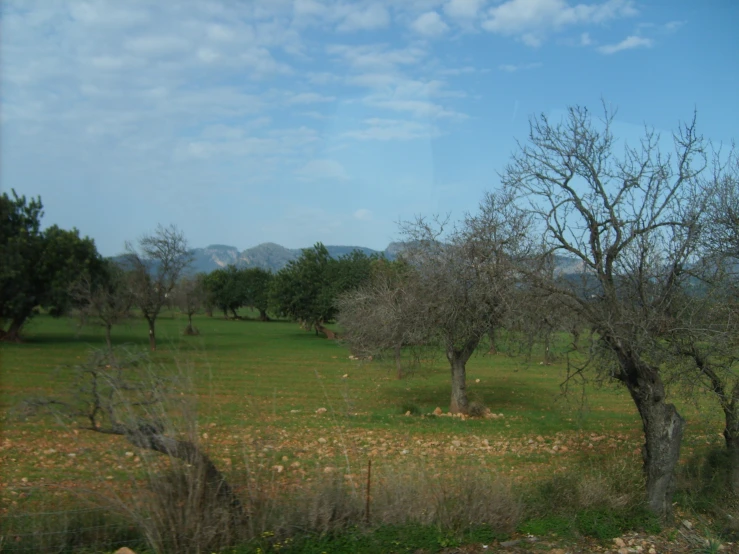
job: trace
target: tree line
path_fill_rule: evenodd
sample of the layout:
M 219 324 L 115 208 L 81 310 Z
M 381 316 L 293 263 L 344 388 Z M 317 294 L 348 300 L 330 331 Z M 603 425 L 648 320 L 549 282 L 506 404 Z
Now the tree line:
M 500 331 L 515 331 L 543 345 L 547 357 L 554 332 L 570 332 L 573 343 L 565 386 L 595 373 L 625 386 L 642 420 L 644 439 L 643 457 L 648 507 L 661 516 L 671 515 L 674 479 L 685 423 L 669 396 L 671 384 L 689 393 L 702 391 L 716 396 L 725 418 L 724 436 L 731 470 L 729 486 L 739 493 L 739 379 L 736 374 L 739 305 L 737 301 L 739 258 L 739 155 L 732 149 L 723 152 L 697 133 L 695 117 L 674 131 L 670 151 L 664 151 L 659 135 L 648 128 L 637 144 L 619 143 L 612 131 L 614 113 L 605 108 L 597 119 L 584 107 L 571 107 L 559 122 L 542 115 L 531 120 L 528 139 L 520 143 L 500 176 L 501 185 L 482 199 L 478 209 L 454 224 L 443 218 L 420 217 L 402 225 L 403 249 L 396 262 L 356 253 L 334 260 L 320 243 L 275 274 L 232 267 L 181 280 L 188 256 L 184 240 L 175 228 L 162 229 L 128 247 L 124 267 L 114 267 L 89 254 L 93 242 L 54 228 L 39 233 L 40 200 L 2 197 L 17 237 L 4 242 L 3 259 L 20 259 L 17 271 L 3 264 L 1 320 L 11 322 L 3 337 L 12 340 L 37 305 L 59 314 L 80 299 L 63 295 L 65 275 L 75 274 L 78 263 L 90 276 L 81 289 L 100 292 L 103 306 L 115 306 L 109 295 L 120 278 L 124 306 L 137 306 L 149 323 L 150 344 L 155 348 L 155 318 L 171 297 L 178 299 L 190 317 L 199 305 L 235 316 L 238 308 L 252 305 L 265 320 L 269 312 L 301 322 L 308 329 L 333 337 L 326 323 L 336 320 L 353 352 L 361 356 L 392 355 L 400 375 L 403 348 L 441 349 L 449 363 L 451 382 L 450 412 L 469 413 L 465 364 L 484 342 L 493 350 Z M 53 243 L 61 273 L 43 272 L 26 283 L 24 246 L 31 244 L 36 261 Z M 557 266 L 563 255 L 575 269 L 564 273 Z M 99 266 L 107 269 L 101 278 L 92 276 Z

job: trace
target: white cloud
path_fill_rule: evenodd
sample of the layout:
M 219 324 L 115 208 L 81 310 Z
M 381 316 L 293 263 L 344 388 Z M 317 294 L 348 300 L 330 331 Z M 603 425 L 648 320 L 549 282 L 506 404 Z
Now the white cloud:
M 580 45 L 583 46 L 588 46 L 592 44 L 593 42 L 591 38 L 589 33 L 585 32 L 580 35 Z
M 365 128 L 346 132 L 342 136 L 346 138 L 361 140 L 378 140 L 378 141 L 428 139 L 440 136 L 440 132 L 435 126 L 421 123 L 415 121 L 379 118 L 371 118 L 364 121 L 367 126 Z
M 654 42 L 650 39 L 631 35 L 617 44 L 604 45 L 598 48 L 598 51 L 607 55 L 613 54 L 621 51 L 639 48 L 648 48 L 652 46 Z
M 340 57 L 355 69 L 362 71 L 373 71 L 395 69 L 400 66 L 406 66 L 418 63 L 427 55 L 426 51 L 416 46 L 409 46 L 405 48 L 391 49 L 383 44 L 366 44 L 364 45 L 332 45 L 327 47 L 327 53 Z
M 366 31 L 380 29 L 387 27 L 390 21 L 389 15 L 385 7 L 378 3 L 374 3 L 363 9 L 359 9 L 355 11 L 351 11 L 337 27 L 337 30 L 341 32 Z
M 467 19 L 472 19 L 476 17 L 485 0 L 449 0 L 444 6 L 444 11 L 450 18 Z
M 376 99 L 368 98 L 367 103 L 373 106 L 399 112 L 408 112 L 417 117 L 422 118 L 445 119 L 453 119 L 460 120 L 467 119 L 467 115 L 454 110 L 445 108 L 439 104 L 428 101 L 422 100 L 388 99 Z
M 343 166 L 338 161 L 327 159 L 313 159 L 299 169 L 295 171 L 296 175 L 303 180 L 308 181 L 317 181 L 326 180 L 343 181 L 348 180 L 349 176 Z
M 370 210 L 362 208 L 355 211 L 353 215 L 354 218 L 361 221 L 372 221 L 372 213 Z
M 523 64 L 503 64 L 498 67 L 501 71 L 512 73 L 524 70 L 536 69 L 542 66 L 542 63 L 538 62 Z
M 187 49 L 189 45 L 187 41 L 180 37 L 163 35 L 165 36 L 143 36 L 128 40 L 125 44 L 125 48 L 133 53 L 145 56 L 164 56 L 179 53 Z
M 316 93 L 301 93 L 292 95 L 288 98 L 287 103 L 291 105 L 301 105 L 319 103 L 331 102 L 336 100 L 336 97 L 332 96 L 327 96 Z
M 437 37 L 444 34 L 449 28 L 436 11 L 430 11 L 421 15 L 411 24 L 411 28 L 417 33 L 427 37 Z
M 551 33 L 572 25 L 597 24 L 616 19 L 633 16 L 637 13 L 632 0 L 610 0 L 597 4 L 579 4 L 571 5 L 565 0 L 509 0 L 488 10 L 487 18 L 481 25 L 487 31 L 508 36 L 516 36 L 526 44 L 533 47 L 539 46 L 546 38 Z

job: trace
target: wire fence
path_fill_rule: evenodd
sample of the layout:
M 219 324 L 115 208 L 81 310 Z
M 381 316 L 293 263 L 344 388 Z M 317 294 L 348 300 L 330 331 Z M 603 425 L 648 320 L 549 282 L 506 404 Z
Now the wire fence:
M 39 553 L 112 552 L 124 546 L 136 551 L 146 544 L 140 529 L 124 516 L 107 507 L 92 505 L 79 494 L 53 485 L 31 485 L 7 487 L 2 496 L 8 500 L 0 509 L 0 553 Z

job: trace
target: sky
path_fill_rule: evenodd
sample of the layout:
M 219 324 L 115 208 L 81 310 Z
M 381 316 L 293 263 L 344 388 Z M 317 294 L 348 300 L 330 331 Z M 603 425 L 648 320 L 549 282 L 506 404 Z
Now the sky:
M 635 144 L 646 125 L 662 133 L 668 149 L 670 132 L 696 112 L 699 132 L 717 144 L 729 144 L 739 133 L 739 6 L 736 0 L 213 0 L 124 1 L 0 0 L 0 188 L 43 199 L 45 226 L 56 224 L 92 237 L 103 255 L 120 254 L 125 244 L 162 225 L 177 224 L 194 248 L 223 243 L 243 250 L 267 241 L 298 249 L 319 242 L 383 249 L 398 236 L 398 223 L 419 215 L 450 214 L 453 220 L 475 210 L 486 191 L 495 190 L 509 157 L 527 137 L 529 118 L 543 113 L 558 119 L 570 105 L 583 105 L 599 114 L 603 103 L 616 110 L 614 130 L 621 143 Z

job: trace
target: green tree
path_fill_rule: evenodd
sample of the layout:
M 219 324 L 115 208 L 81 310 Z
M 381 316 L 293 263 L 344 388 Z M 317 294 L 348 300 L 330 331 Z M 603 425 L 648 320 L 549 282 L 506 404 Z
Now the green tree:
M 212 304 L 224 312 L 224 318 L 228 318 L 228 312 L 231 311 L 234 318 L 238 317 L 236 310 L 247 304 L 248 296 L 248 291 L 244 277 L 243 270 L 240 270 L 233 264 L 223 268 L 215 270 L 207 275 L 204 282 Z
M 80 274 L 87 272 L 96 276 L 102 269 L 103 263 L 92 239 L 80 237 L 76 229 L 64 230 L 54 225 L 43 231 L 40 230 L 40 222 L 43 215 L 43 206 L 40 198 L 28 200 L 12 191 L 12 197 L 5 193 L 0 197 L 0 326 L 0 339 L 8 341 L 19 341 L 22 327 L 36 312 L 37 307 L 48 309 L 51 315 L 59 316 L 72 306 L 68 287 Z
M 266 314 L 269 307 L 269 293 L 274 274 L 262 268 L 249 268 L 240 271 L 241 277 L 243 281 L 245 293 L 245 304 L 259 311 L 261 321 L 269 321 L 269 316 Z
M 324 245 L 318 242 L 313 248 L 303 250 L 299 258 L 291 262 L 276 274 L 270 292 L 271 305 L 277 313 L 300 322 L 309 329 L 314 328 L 316 333 L 323 332 L 329 336 L 333 335 L 322 325 L 335 319 L 338 311 L 337 301 L 339 294 L 357 287 L 369 278 L 373 259 L 358 251 L 353 252 L 338 259 L 333 259 Z

